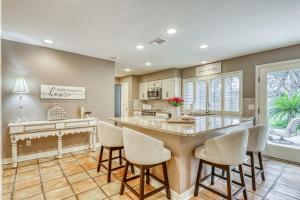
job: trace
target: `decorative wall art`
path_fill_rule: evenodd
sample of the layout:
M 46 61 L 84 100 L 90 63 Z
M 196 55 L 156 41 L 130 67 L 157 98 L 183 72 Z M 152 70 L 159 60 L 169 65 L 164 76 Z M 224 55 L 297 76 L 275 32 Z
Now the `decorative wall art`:
M 221 73 L 221 62 L 217 62 L 219 63 L 214 63 L 200 66 L 196 68 L 196 76 L 204 76 L 214 74 Z
M 61 99 L 76 100 L 85 99 L 85 88 L 83 87 L 77 87 L 65 86 L 47 85 L 41 85 L 40 88 L 40 98 L 43 99 Z

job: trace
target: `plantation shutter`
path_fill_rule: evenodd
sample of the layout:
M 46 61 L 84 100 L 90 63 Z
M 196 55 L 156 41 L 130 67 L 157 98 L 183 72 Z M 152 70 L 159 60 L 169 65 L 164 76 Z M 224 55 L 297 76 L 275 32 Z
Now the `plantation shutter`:
M 209 80 L 209 110 L 213 112 L 221 112 L 222 110 L 222 78 L 220 77 L 216 78 L 214 78 Z
M 191 110 L 193 109 L 194 93 L 194 81 L 192 80 L 186 80 L 185 79 L 183 88 L 184 92 L 183 94 L 184 102 L 184 107 L 183 105 L 184 110 Z
M 240 112 L 240 78 L 239 74 L 235 74 L 231 75 L 228 75 L 224 77 L 224 111 L 227 112 Z
M 206 98 L 207 98 L 206 91 L 206 81 L 204 80 L 197 80 L 196 83 L 196 89 L 195 106 L 195 111 L 198 112 L 205 112 L 206 110 L 206 103 L 207 105 Z

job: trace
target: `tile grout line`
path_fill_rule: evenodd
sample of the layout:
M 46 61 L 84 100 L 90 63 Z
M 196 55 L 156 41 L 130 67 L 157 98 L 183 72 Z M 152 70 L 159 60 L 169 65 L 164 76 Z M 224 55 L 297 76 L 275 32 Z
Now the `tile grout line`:
M 283 174 L 283 170 L 281 173 L 280 171 L 280 174 L 274 181 L 272 185 L 268 190 L 265 195 L 264 195 L 262 199 L 264 200 L 264 198 L 265 200 L 268 194 L 269 194 L 276 184 L 278 180 L 281 176 Z
M 14 193 L 15 191 L 15 187 L 17 175 L 17 171 L 18 165 L 15 169 L 14 180 L 12 184 L 13 184 L 12 190 L 10 198 L 10 200 L 13 200 Z
M 77 195 L 76 195 L 71 183 L 69 181 L 65 173 L 64 172 L 62 167 L 61 166 L 62 163 L 61 163 L 58 161 L 58 164 L 61 171 L 63 175 L 63 176 L 66 180 L 69 185 L 69 186 L 73 192 L 74 195 L 77 200 L 78 200 L 78 199 Z M 74 158 L 72 154 L 70 154 L 72 155 L 68 157 L 73 157 Z M 70 197 L 67 197 L 63 199 L 69 198 Z M 62 158 L 64 157 L 60 158 L 61 159 L 64 159 Z M 60 159 L 57 159 L 57 161 L 58 160 Z M 70 162 L 72 162 L 71 160 Z
M 101 191 L 102 193 L 103 191 L 103 193 L 106 197 L 107 198 L 111 199 L 109 197 L 102 188 L 102 186 L 99 186 L 92 176 L 88 173 L 84 167 L 83 168 L 88 175 L 93 181 Z M 96 160 L 97 165 L 98 163 L 96 159 L 92 157 L 95 161 Z M 93 189 L 95 188 L 93 188 L 89 190 L 86 191 L 89 191 Z M 109 183 L 104 184 L 103 186 L 107 184 Z M 97 170 L 97 168 L 94 169 Z M 98 175 L 101 176 L 102 176 L 102 175 Z M 106 174 L 102 174 L 104 175 Z M 98 177 L 97 175 L 96 177 Z
M 43 184 L 41 170 L 39 161 L 37 158 L 39 172 L 40 182 L 41 187 L 42 191 L 43 198 L 46 200 L 45 192 Z

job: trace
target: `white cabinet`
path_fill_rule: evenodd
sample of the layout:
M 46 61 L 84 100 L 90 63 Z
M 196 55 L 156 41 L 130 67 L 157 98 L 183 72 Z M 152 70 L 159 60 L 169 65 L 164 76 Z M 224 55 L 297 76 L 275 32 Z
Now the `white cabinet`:
M 142 83 L 139 84 L 139 99 L 142 100 L 147 100 L 147 96 L 148 88 L 152 88 L 157 87 L 162 88 L 162 99 L 166 99 L 172 97 L 181 97 L 181 78 L 176 78 L 173 78 L 155 81 L 148 82 Z
M 143 100 L 147 100 L 148 85 L 148 83 L 140 83 L 139 86 L 139 99 Z
M 170 78 L 172 79 L 168 79 L 162 80 L 162 99 L 166 99 L 172 97 L 181 97 L 181 79 L 179 78 Z
M 159 87 L 160 89 L 162 86 L 162 81 L 160 80 L 156 81 L 152 81 L 148 82 L 148 87 L 151 88 Z

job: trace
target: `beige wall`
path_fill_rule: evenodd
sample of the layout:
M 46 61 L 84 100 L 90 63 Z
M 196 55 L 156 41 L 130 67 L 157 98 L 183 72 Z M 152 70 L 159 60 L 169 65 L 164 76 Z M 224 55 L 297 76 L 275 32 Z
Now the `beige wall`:
M 68 118 L 79 118 L 79 106 L 82 104 L 94 114 L 91 115 L 102 119 L 106 119 L 114 115 L 114 63 L 110 61 L 84 56 L 77 54 L 31 45 L 4 40 L 2 40 L 2 105 L 3 109 L 2 116 L 4 125 L 3 128 L 3 157 L 6 158 L 11 156 L 10 142 L 8 133 L 7 124 L 16 121 L 18 112 L 18 96 L 11 93 L 15 80 L 16 76 L 25 76 L 30 92 L 31 93 L 24 95 L 25 116 L 30 120 L 45 120 L 48 107 L 52 104 L 58 102 L 66 109 Z M 39 98 L 39 91 L 40 84 L 53 84 L 58 85 L 81 86 L 86 88 L 86 100 L 43 100 Z M 55 137 L 50 137 L 46 139 L 32 140 L 32 147 L 25 147 L 24 142 L 18 142 L 18 154 L 25 154 L 48 150 L 54 150 L 57 146 L 57 141 Z M 87 135 L 82 134 L 77 136 L 64 136 L 63 141 L 64 147 L 71 146 L 76 146 L 80 144 L 85 144 L 89 141 Z
M 262 52 L 248 55 L 230 59 L 222 61 L 222 72 L 229 72 L 243 70 L 243 78 L 244 82 L 243 84 L 244 98 L 255 98 L 255 66 L 257 65 L 275 62 L 287 60 L 300 58 L 300 44 L 292 46 L 271 50 Z M 183 69 L 182 74 L 183 78 L 195 77 L 195 67 Z
M 139 82 L 145 82 L 159 80 L 172 78 L 176 77 L 180 77 L 182 76 L 181 71 L 182 70 L 178 69 L 172 68 L 173 69 L 169 69 L 160 71 L 147 74 L 139 76 Z

